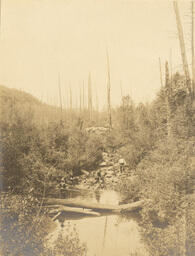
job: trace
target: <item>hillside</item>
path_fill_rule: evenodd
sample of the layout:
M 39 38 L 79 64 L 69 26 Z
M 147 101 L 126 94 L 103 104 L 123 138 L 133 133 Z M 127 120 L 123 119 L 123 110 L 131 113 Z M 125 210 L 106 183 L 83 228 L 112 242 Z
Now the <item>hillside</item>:
M 30 94 L 26 92 L 12 88 L 9 88 L 5 86 L 1 85 L 0 86 L 0 92 L 1 104 L 5 104 L 6 103 L 11 104 L 11 102 L 19 103 L 23 104 L 23 103 L 27 104 L 27 103 L 31 105 L 42 105 L 42 103 L 40 101 Z
M 22 114 L 23 112 L 28 113 L 31 117 L 37 124 L 42 125 L 46 124 L 49 122 L 60 120 L 61 116 L 60 109 L 57 107 L 51 106 L 47 104 L 43 103 L 35 97 L 33 96 L 29 93 L 15 89 L 11 89 L 5 86 L 0 85 L 0 117 L 3 122 L 10 121 L 11 118 L 12 120 L 13 115 L 17 113 L 18 111 Z

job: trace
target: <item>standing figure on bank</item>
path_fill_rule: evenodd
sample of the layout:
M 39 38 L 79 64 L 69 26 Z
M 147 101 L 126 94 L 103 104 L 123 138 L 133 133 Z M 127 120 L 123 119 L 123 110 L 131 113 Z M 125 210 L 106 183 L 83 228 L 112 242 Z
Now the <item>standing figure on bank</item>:
M 118 162 L 119 164 L 120 169 L 120 173 L 124 172 L 125 164 L 126 166 L 126 161 L 122 158 L 120 158 Z

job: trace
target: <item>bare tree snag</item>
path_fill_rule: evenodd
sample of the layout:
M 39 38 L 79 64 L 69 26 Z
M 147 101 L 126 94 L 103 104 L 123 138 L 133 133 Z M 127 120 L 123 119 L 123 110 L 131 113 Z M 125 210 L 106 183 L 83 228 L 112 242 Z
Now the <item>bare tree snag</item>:
M 108 50 L 107 53 L 107 73 L 108 77 L 107 84 L 107 96 L 108 112 L 108 119 L 109 127 L 111 130 L 112 126 L 112 122 L 111 109 L 111 96 L 110 98 L 111 86 L 110 71 L 110 66 L 109 59 Z
M 178 6 L 177 1 L 173 1 L 174 11 L 175 11 L 177 27 L 179 39 L 181 54 L 183 66 L 184 73 L 185 75 L 187 88 L 189 92 L 190 93 L 191 93 L 190 80 L 190 76 L 188 64 L 187 59 L 185 47 L 184 37 L 182 24 L 181 21 Z
M 92 107 L 93 109 L 92 104 L 92 95 L 91 80 L 91 75 L 89 72 L 88 83 L 88 107 L 89 119 L 92 120 Z
M 195 65 L 194 50 L 194 3 L 192 0 L 191 5 L 191 12 L 192 24 L 191 31 L 192 29 L 191 34 L 191 43 L 192 59 L 192 89 L 193 97 L 195 97 Z

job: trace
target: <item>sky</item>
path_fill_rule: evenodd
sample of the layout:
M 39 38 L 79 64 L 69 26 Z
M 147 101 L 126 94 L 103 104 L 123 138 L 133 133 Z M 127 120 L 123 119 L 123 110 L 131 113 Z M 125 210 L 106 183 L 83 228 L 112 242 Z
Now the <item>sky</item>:
M 97 95 L 99 106 L 104 108 L 106 101 L 107 68 L 106 50 L 109 54 L 111 78 L 111 102 L 114 106 L 119 104 L 121 100 L 121 87 L 123 95 L 130 94 L 135 103 L 144 102 L 153 100 L 160 87 L 159 56 L 162 64 L 162 72 L 164 76 L 164 63 L 171 60 L 173 72 L 181 69 L 181 56 L 172 1 L 113 0 L 1 0 L 2 4 L 0 47 L 0 84 L 13 88 L 20 89 L 30 93 L 49 104 L 59 104 L 59 89 L 58 85 L 60 80 L 63 102 L 63 106 L 67 106 L 69 87 L 72 88 L 73 99 L 74 105 L 78 101 L 80 88 L 84 84 L 86 89 L 89 73 L 91 74 L 94 103 Z M 180 1 L 179 4 L 182 21 L 184 28 L 189 65 L 191 65 L 190 54 L 190 18 L 189 14 L 190 6 L 190 1 Z

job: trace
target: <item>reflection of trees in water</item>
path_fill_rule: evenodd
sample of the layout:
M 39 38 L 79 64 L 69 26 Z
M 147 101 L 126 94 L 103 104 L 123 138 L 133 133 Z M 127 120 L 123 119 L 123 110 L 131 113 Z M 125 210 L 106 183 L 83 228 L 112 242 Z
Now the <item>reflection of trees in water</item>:
M 102 249 L 102 256 L 104 252 L 104 250 L 106 238 L 107 227 L 108 223 L 107 225 L 108 221 L 108 217 L 106 215 L 105 219 L 104 232 L 103 238 Z
M 99 202 L 100 202 L 101 195 L 99 191 L 95 191 L 95 197 L 98 203 Z
M 125 221 L 132 220 L 136 221 L 138 224 L 141 222 L 141 216 L 139 212 L 140 211 L 134 211 L 130 212 L 118 215 L 117 221 L 118 223 L 119 224 Z
M 53 242 L 52 247 L 48 249 L 48 255 L 55 256 L 61 255 L 78 256 L 85 256 L 87 253 L 87 248 L 86 244 L 81 242 L 79 236 L 76 226 L 71 224 L 70 222 L 64 222 L 63 224 L 63 228 L 61 225 L 61 228 L 57 236 L 57 239 Z

